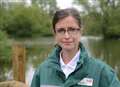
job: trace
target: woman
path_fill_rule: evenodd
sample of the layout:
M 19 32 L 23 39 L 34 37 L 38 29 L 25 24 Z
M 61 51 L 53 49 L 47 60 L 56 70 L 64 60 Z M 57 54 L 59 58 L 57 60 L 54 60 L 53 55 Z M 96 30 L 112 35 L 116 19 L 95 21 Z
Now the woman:
M 63 9 L 56 12 L 53 19 L 53 27 L 55 40 L 57 43 L 56 47 L 55 48 L 49 57 L 39 66 L 34 75 L 32 82 L 31 87 L 120 87 L 120 83 L 113 70 L 108 66 L 102 62 L 93 58 L 89 56 L 88 55 L 85 49 L 80 40 L 82 32 L 81 25 L 81 20 L 79 14 L 79 13 L 76 9 L 72 8 L 66 8 L 68 9 Z

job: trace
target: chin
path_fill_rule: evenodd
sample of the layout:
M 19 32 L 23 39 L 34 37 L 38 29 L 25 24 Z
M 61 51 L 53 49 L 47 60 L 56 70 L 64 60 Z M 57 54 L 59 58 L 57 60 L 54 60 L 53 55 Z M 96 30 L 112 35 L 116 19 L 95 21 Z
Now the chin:
M 68 46 L 64 46 L 63 49 L 66 50 L 70 50 L 74 49 L 74 47 Z

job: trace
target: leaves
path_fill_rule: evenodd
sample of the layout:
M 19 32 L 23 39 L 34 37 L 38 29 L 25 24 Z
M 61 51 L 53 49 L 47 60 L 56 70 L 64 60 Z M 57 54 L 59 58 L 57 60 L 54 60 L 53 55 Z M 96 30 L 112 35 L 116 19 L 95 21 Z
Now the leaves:
M 120 36 L 120 24 L 119 26 L 120 22 L 120 1 L 118 0 L 75 0 L 75 3 L 79 4 L 77 5 L 81 5 L 83 6 L 85 10 L 83 11 L 87 11 L 87 14 L 84 14 L 83 18 L 85 22 L 85 33 L 88 34 L 96 35 L 100 35 L 102 34 L 106 39 L 106 37 L 109 38 L 107 37 L 113 38 L 111 37 L 115 38 L 113 37 L 117 38 L 115 37 L 119 38 Z
M 0 25 L 0 29 L 7 32 L 8 35 L 13 38 L 29 38 L 38 36 L 51 35 L 51 29 L 50 31 L 51 25 L 51 17 L 44 11 L 40 8 L 36 6 L 32 5 L 34 6 L 28 7 L 22 6 L 18 6 L 8 10 L 2 17 L 1 15 L 0 21 L 1 21 Z

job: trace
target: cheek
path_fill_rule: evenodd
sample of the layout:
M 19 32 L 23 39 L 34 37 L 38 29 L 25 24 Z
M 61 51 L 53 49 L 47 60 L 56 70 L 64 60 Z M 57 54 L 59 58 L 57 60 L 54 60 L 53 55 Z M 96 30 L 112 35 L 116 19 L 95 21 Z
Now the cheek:
M 54 37 L 56 42 L 60 42 L 61 38 L 55 35 Z
M 79 40 L 80 40 L 82 35 L 81 32 L 78 36 Z
M 80 41 L 81 37 L 81 35 L 78 35 L 75 37 L 74 38 L 77 42 Z

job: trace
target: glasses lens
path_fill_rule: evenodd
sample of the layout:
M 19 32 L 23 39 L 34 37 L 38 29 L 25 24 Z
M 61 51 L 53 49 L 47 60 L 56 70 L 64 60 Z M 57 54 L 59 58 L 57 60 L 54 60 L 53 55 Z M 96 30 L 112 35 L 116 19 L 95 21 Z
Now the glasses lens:
M 60 28 L 56 29 L 56 33 L 62 35 L 64 35 L 67 31 L 68 34 L 73 35 L 79 33 L 77 32 L 81 30 L 78 28 L 68 27 L 67 29 L 63 28 Z
M 60 29 L 56 29 L 56 33 L 60 34 L 64 34 L 65 33 L 65 29 L 63 28 L 58 28 Z

